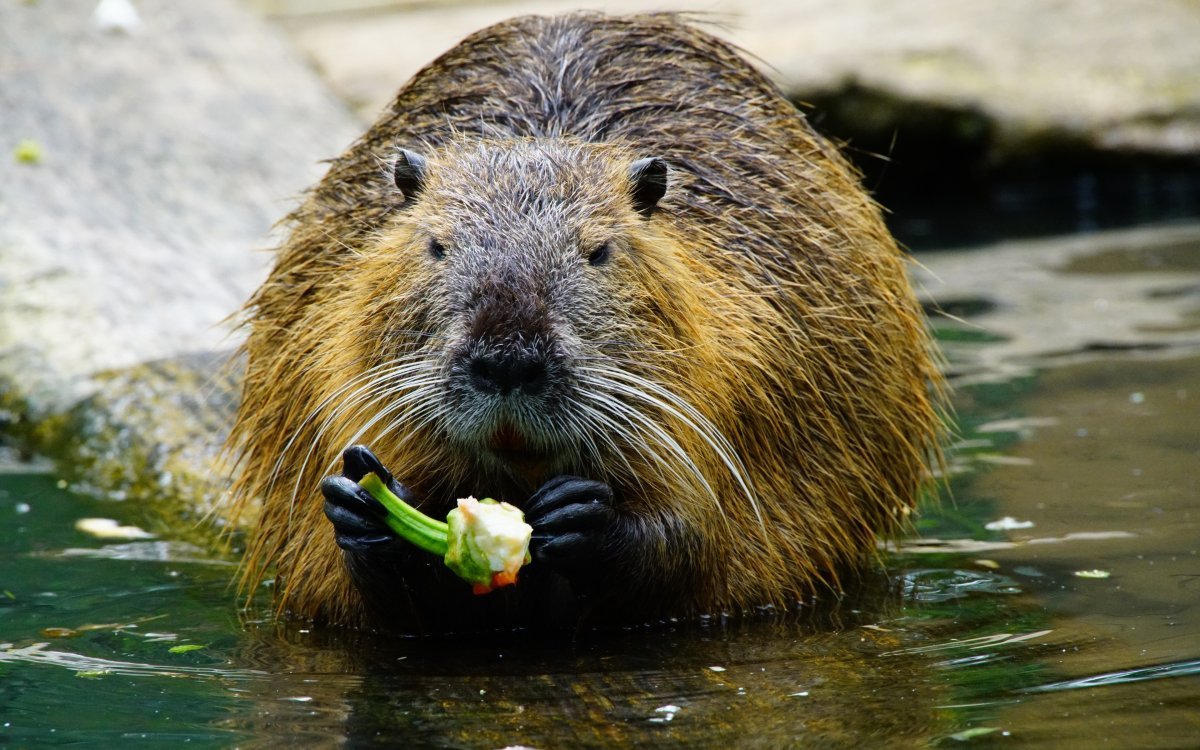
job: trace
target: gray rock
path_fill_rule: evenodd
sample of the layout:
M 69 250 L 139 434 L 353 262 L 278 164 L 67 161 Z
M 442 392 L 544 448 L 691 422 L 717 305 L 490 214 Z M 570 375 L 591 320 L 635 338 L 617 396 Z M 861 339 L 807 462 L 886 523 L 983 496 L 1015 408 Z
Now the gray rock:
M 227 316 L 236 311 L 265 273 L 270 228 L 321 173 L 317 160 L 334 154 L 356 135 L 347 116 L 285 42 L 233 2 L 182 4 L 159 0 L 138 2 L 142 22 L 134 34 L 102 34 L 92 21 L 93 0 L 0 5 L 0 120 L 4 123 L 0 173 L 0 380 L 20 379 L 20 391 L 58 401 L 64 379 L 84 383 L 90 373 L 186 353 L 231 346 Z M 37 142 L 43 155 L 37 163 L 20 163 L 11 153 L 24 138 Z
M 140 22 L 128 32 L 104 32 L 93 19 L 96 0 L 61 0 L 35 3 L 0 2 L 0 318 L 0 432 L 19 433 L 38 448 L 53 444 L 87 452 L 68 432 L 81 424 L 67 413 L 85 398 L 93 399 L 92 417 L 110 425 L 123 414 L 135 416 L 123 426 L 154 455 L 187 452 L 184 442 L 199 439 L 191 424 L 169 426 L 164 420 L 190 420 L 188 408 L 113 409 L 113 382 L 130 391 L 128 378 L 100 373 L 126 370 L 150 361 L 176 360 L 173 381 L 181 398 L 199 383 L 178 373 L 212 357 L 194 355 L 235 348 L 239 336 L 228 321 L 265 274 L 272 227 L 323 172 L 318 160 L 334 155 L 358 134 L 350 115 L 278 33 L 232 0 L 197 3 L 137 0 Z M 211 457 L 223 431 L 214 428 L 202 453 Z

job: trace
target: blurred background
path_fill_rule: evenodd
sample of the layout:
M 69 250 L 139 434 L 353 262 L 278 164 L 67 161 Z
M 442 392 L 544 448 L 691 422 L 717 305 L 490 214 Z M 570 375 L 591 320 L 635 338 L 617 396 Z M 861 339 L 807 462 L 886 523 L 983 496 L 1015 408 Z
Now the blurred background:
M 629 0 L 603 4 L 608 12 L 687 11 L 754 57 L 823 133 L 845 142 L 879 200 L 894 211 L 894 228 L 912 247 L 985 242 L 1007 237 L 1092 229 L 1194 215 L 1200 203 L 1196 185 L 1200 135 L 1200 47 L 1193 41 L 1200 25 L 1194 3 L 1126 0 L 1045 2 L 964 3 L 947 0 L 878 0 L 762 2 L 647 2 Z M 568 2 L 413 2 L 253 0 L 252 5 L 280 25 L 360 119 L 369 122 L 389 101 L 400 81 L 473 30 L 516 14 L 564 12 L 578 7 Z

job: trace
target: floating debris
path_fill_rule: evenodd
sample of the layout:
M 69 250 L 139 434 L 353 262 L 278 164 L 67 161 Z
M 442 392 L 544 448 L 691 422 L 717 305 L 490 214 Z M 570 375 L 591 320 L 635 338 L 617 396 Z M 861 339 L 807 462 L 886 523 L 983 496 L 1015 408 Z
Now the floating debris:
M 206 556 L 205 550 L 188 542 L 156 540 L 158 541 L 136 541 L 120 544 L 109 544 L 99 548 L 67 548 L 57 552 L 35 553 L 36 556 L 73 558 L 84 557 L 129 561 L 183 563 L 233 567 L 237 565 L 236 561 Z
M 1032 528 L 1035 524 L 1031 521 L 1020 521 L 1010 516 L 1006 516 L 998 520 L 985 524 L 985 529 L 992 531 L 1005 531 Z
M 50 638 L 67 638 L 80 636 L 81 632 L 72 628 L 62 627 L 48 627 L 42 629 L 40 632 L 42 636 Z
M 74 525 L 77 530 L 101 539 L 120 539 L 125 540 L 148 539 L 154 538 L 155 535 L 136 526 L 122 525 L 116 520 L 107 518 L 83 518 L 77 520 Z
M 257 679 L 266 677 L 267 673 L 261 670 L 175 665 L 160 665 L 105 659 L 70 652 L 47 650 L 48 643 L 43 642 L 17 648 L 12 643 L 0 643 L 0 665 L 8 663 L 24 663 L 48 665 L 68 668 L 78 675 L 81 671 L 91 676 L 110 674 L 121 676 L 187 677 L 223 679 Z
M 979 453 L 974 455 L 974 459 L 979 462 L 995 465 L 1006 466 L 1030 466 L 1034 465 L 1033 459 L 1027 457 L 1013 456 L 995 453 Z
M 948 736 L 949 739 L 960 741 L 967 741 L 974 738 L 991 734 L 999 730 L 995 727 L 975 727 Z
M 1027 417 L 1023 418 L 1013 418 L 998 420 L 986 423 L 977 427 L 975 431 L 982 434 L 991 433 L 1023 432 L 1038 428 L 1055 427 L 1060 424 L 1060 420 L 1054 417 Z
M 203 649 L 205 646 L 201 644 L 180 644 L 172 647 L 168 649 L 168 652 L 174 654 L 181 654 Z
M 669 704 L 655 708 L 655 712 L 660 715 L 648 719 L 650 722 L 659 723 L 666 723 L 672 721 L 680 710 L 679 706 Z

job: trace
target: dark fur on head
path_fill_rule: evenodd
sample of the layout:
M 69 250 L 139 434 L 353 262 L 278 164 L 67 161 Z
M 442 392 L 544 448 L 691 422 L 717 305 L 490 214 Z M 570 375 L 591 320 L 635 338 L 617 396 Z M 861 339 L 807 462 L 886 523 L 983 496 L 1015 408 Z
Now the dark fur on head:
M 766 80 L 725 44 L 667 14 L 618 18 L 582 13 L 553 18 L 521 17 L 477 33 L 418 73 L 374 126 L 339 159 L 296 214 L 272 274 L 250 303 L 249 362 L 244 397 L 231 445 L 241 453 L 235 496 L 242 510 L 262 500 L 245 571 L 251 586 L 274 564 L 281 608 L 333 622 L 362 625 L 365 613 L 323 517 L 316 487 L 348 443 L 369 443 L 435 516 L 456 497 L 482 493 L 519 503 L 550 476 L 570 472 L 608 483 L 624 525 L 608 578 L 619 594 L 611 614 L 634 618 L 796 603 L 873 549 L 875 536 L 905 519 L 938 446 L 937 373 L 921 313 L 908 287 L 901 255 L 851 169 Z

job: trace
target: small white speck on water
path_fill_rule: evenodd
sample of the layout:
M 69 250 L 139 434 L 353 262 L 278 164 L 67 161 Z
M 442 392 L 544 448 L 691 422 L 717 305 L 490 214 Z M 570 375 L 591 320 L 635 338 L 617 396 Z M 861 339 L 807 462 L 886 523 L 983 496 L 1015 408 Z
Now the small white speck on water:
M 649 721 L 655 723 L 664 723 L 672 721 L 677 713 L 680 711 L 680 707 L 672 704 L 668 704 L 655 709 L 656 716 L 650 718 Z

